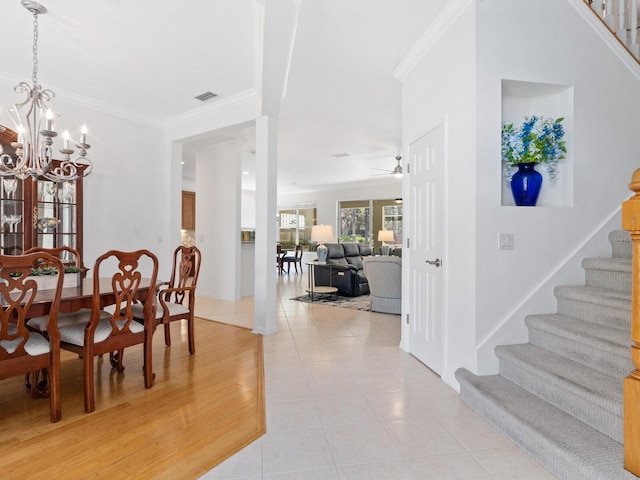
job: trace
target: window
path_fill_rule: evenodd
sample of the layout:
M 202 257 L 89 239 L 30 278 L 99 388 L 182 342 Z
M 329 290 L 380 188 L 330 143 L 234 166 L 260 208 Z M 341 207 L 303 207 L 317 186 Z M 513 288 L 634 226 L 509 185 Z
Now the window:
M 377 234 L 379 230 L 392 230 L 394 234 L 394 242 L 392 246 L 397 249 L 402 247 L 403 240 L 402 217 L 402 199 L 387 199 L 383 200 L 339 201 L 339 233 L 338 237 L 340 242 L 358 242 L 371 244 L 375 250 L 380 250 L 382 243 L 377 241 Z
M 386 205 L 382 206 L 382 230 L 392 230 L 394 233 L 394 243 L 391 245 L 395 248 L 401 248 L 402 246 L 403 233 L 402 226 L 402 204 L 397 204 L 393 205 Z
M 293 248 L 296 244 L 307 245 L 310 243 L 311 233 L 311 226 L 315 224 L 316 212 L 315 204 L 308 204 L 304 205 L 297 205 L 284 207 L 280 207 L 278 213 L 278 230 L 279 228 L 278 240 L 284 248 Z
M 351 242 L 370 243 L 371 239 L 370 237 L 371 227 L 370 223 L 371 217 L 370 213 L 371 209 L 369 201 L 354 201 L 349 202 L 340 202 L 339 209 L 340 220 L 339 223 L 340 228 L 339 237 L 340 242 Z

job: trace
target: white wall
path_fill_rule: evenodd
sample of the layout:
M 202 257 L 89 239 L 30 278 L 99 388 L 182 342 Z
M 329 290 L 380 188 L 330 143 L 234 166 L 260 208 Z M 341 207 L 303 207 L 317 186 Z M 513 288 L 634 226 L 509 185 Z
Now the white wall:
M 495 342 L 490 339 L 497 331 L 501 341 L 510 336 L 512 340 L 527 341 L 522 326 L 525 314 L 555 312 L 556 304 L 550 285 L 544 286 L 544 295 L 528 299 L 559 266 L 569 262 L 566 269 L 553 280 L 563 283 L 584 284 L 584 273 L 578 266 L 583 256 L 611 255 L 606 236 L 612 227 L 620 229 L 616 214 L 622 201 L 630 196 L 627 185 L 636 165 L 640 142 L 637 133 L 640 127 L 640 86 L 638 81 L 567 1 L 541 0 L 534 2 L 514 2 L 510 0 L 490 0 L 477 3 L 478 17 L 478 71 L 477 150 L 478 194 L 476 199 L 478 228 L 477 247 L 477 325 L 476 342 L 480 345 L 479 372 L 493 372 L 498 367 L 492 352 Z M 567 208 L 536 207 L 532 208 L 502 207 L 499 196 L 500 168 L 500 79 L 505 79 L 573 86 L 573 110 L 566 113 L 573 121 L 573 129 L 567 132 L 568 146 L 571 150 L 573 169 L 564 170 L 560 175 L 573 175 L 573 199 Z M 501 251 L 497 248 L 499 232 L 515 233 L 515 251 Z
M 196 223 L 197 227 L 196 243 L 202 254 L 203 259 L 208 259 L 201 270 L 198 285 L 198 294 L 205 297 L 237 302 L 241 296 L 241 252 L 240 221 L 241 203 L 240 199 L 241 153 L 239 146 L 234 140 L 200 152 L 196 156 Z
M 445 118 L 447 127 L 446 208 L 445 221 L 446 249 L 446 333 L 444 380 L 457 387 L 453 372 L 461 365 L 477 373 L 494 373 L 497 366 L 493 352 L 494 344 L 526 342 L 525 314 L 554 312 L 556 307 L 551 288 L 559 283 L 585 283 L 579 263 L 584 256 L 611 254 L 605 235 L 617 226 L 619 203 L 631 195 L 626 186 L 637 163 L 640 96 L 638 80 L 624 67 L 567 1 L 545 0 L 530 2 L 507 0 L 486 0 L 474 2 L 418 63 L 403 82 L 404 136 L 408 144 Z M 502 111 L 501 84 L 503 79 L 561 85 L 573 88 L 573 126 L 567 137 L 571 138 L 573 170 L 561 173 L 573 175 L 573 197 L 566 207 L 502 207 L 501 195 L 500 128 Z M 515 250 L 498 251 L 499 233 L 515 234 Z
M 245 230 L 251 230 L 255 229 L 256 221 L 256 207 L 255 203 L 256 199 L 256 195 L 255 191 L 243 189 L 241 192 L 241 227 Z

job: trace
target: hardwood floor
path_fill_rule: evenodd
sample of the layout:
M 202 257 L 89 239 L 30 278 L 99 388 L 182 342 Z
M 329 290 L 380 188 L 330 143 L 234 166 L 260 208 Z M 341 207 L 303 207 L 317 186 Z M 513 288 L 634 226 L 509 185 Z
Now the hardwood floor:
M 49 422 L 49 399 L 31 399 L 24 389 L 22 378 L 16 377 L 0 381 L 0 479 L 81 479 L 100 477 L 115 479 L 196 479 L 265 432 L 264 387 L 262 336 L 253 334 L 248 329 L 200 319 L 196 320 L 196 355 L 189 356 L 185 322 L 172 323 L 172 347 L 166 349 L 161 328 L 154 335 L 153 367 L 156 377 L 153 388 L 145 390 L 142 372 L 142 345 L 125 350 L 125 371 L 121 375 L 111 369 L 107 357 L 96 360 L 96 411 L 90 414 L 84 413 L 82 387 L 82 363 L 75 355 L 63 351 L 61 372 L 62 420 L 55 424 Z

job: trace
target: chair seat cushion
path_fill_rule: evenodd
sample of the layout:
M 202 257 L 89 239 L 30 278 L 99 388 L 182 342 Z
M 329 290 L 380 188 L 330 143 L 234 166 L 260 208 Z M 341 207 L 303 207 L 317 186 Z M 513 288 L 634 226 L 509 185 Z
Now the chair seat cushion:
M 36 332 L 30 332 L 24 347 L 27 354 L 34 356 L 45 354 L 50 351 L 50 346 L 49 341 L 40 334 Z M 0 340 L 0 347 L 6 350 L 8 354 L 13 354 L 23 340 L 23 336 L 13 340 Z M 14 335 L 17 333 L 17 326 L 13 325 L 9 325 L 9 334 Z
M 84 346 L 84 333 L 87 322 L 83 322 L 70 325 L 60 329 L 60 341 L 80 346 Z M 98 324 L 94 333 L 94 343 L 99 343 L 107 339 L 111 333 L 111 325 L 110 321 L 111 315 L 107 314 L 107 318 L 104 318 L 103 313 L 107 312 L 101 312 L 101 319 Z M 136 333 L 144 331 L 144 326 L 136 321 L 130 323 L 129 327 L 132 333 Z M 126 320 L 122 320 L 118 326 L 120 329 L 124 327 Z
M 91 312 L 91 308 L 84 308 L 77 311 L 58 315 L 57 326 L 61 328 L 78 323 L 87 323 L 89 320 Z M 35 317 L 27 321 L 27 327 L 43 332 L 46 331 L 48 316 L 43 316 L 39 317 Z M 101 311 L 101 318 L 109 318 L 110 316 L 107 312 Z
M 169 316 L 183 315 L 189 313 L 189 309 L 182 304 L 178 303 L 168 302 L 166 304 L 169 310 Z M 132 307 L 132 313 L 136 319 L 144 319 L 143 304 L 133 304 Z M 164 315 L 164 311 L 160 302 L 158 302 L 156 314 L 156 320 L 162 319 Z

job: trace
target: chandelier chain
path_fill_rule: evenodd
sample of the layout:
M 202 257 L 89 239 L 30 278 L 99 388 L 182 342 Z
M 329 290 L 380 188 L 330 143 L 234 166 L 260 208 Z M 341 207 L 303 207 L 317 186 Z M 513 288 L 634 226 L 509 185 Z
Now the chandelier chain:
M 34 11 L 33 16 L 33 49 L 32 47 L 33 53 L 33 70 L 32 77 L 33 85 L 36 86 L 37 84 L 38 59 L 38 50 L 37 46 L 38 38 L 38 13 Z

